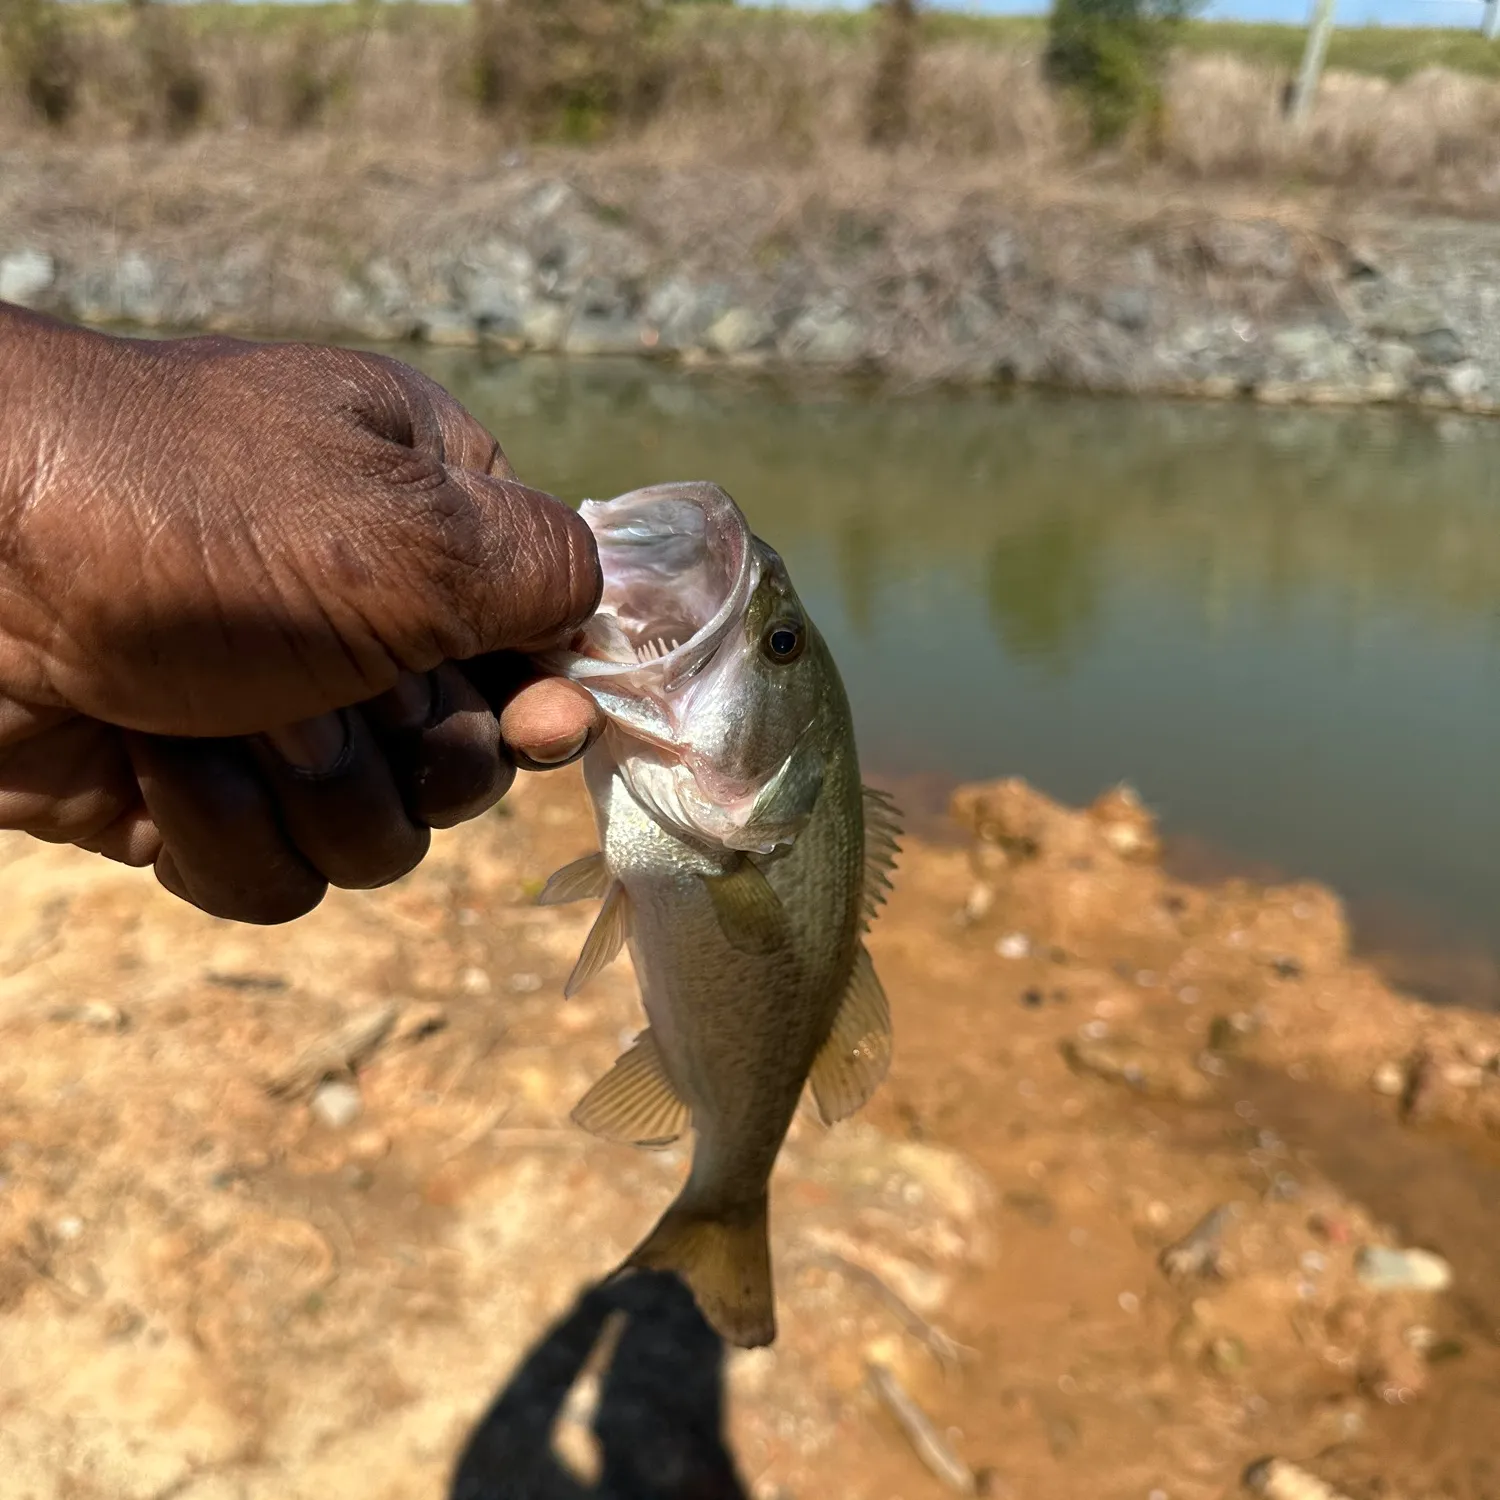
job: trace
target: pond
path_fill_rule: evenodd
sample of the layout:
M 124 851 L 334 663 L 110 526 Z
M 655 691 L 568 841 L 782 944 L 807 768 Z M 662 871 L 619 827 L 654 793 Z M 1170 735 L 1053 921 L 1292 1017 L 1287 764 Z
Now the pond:
M 1365 942 L 1464 950 L 1485 959 L 1432 978 L 1435 997 L 1493 1004 L 1495 988 L 1474 977 L 1500 953 L 1493 916 L 1500 879 L 1500 423 L 1393 411 L 1336 412 L 1025 396 L 872 393 L 630 363 L 574 363 L 425 350 L 415 356 L 493 428 L 524 479 L 573 501 L 667 479 L 710 478 L 724 485 L 779 552 L 844 672 L 869 770 L 930 785 L 1017 773 L 1064 800 L 1083 802 L 1126 779 L 1158 813 L 1181 858 L 1324 880 L 1348 898 Z

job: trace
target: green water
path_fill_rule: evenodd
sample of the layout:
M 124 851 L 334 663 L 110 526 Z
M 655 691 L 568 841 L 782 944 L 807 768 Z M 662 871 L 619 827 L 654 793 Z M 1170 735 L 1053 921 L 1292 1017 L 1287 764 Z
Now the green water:
M 1495 953 L 1500 804 L 1500 424 L 1374 411 L 1346 413 L 993 396 L 881 396 L 639 366 L 425 353 L 419 360 L 494 429 L 524 479 L 574 500 L 668 479 L 711 478 L 725 485 L 782 555 L 846 675 L 867 766 L 892 776 L 967 779 L 1016 773 L 1072 802 L 1125 778 L 1160 812 L 1166 832 L 1290 874 L 1327 880 L 1366 912 L 1388 912 Z

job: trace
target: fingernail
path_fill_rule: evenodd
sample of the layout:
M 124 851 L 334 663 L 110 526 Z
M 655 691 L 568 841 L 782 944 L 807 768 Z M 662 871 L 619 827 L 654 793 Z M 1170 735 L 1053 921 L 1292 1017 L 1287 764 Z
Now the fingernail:
M 525 755 L 538 765 L 547 766 L 557 765 L 570 759 L 582 749 L 588 738 L 587 729 L 563 740 L 540 745 L 526 746 Z
M 395 711 L 395 728 L 419 728 L 426 725 L 431 715 L 434 695 L 430 675 L 423 673 L 403 672 L 390 692 Z
M 324 773 L 333 769 L 343 754 L 347 740 L 347 732 L 342 714 L 332 713 L 296 722 L 268 732 L 266 738 L 279 755 L 295 769 L 310 773 Z

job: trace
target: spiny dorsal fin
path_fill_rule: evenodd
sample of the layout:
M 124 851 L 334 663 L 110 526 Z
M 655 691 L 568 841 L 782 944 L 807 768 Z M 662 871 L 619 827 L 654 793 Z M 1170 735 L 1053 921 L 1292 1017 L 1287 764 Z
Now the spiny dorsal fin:
M 888 1002 L 865 947 L 858 947 L 850 980 L 832 1030 L 811 1069 L 810 1080 L 821 1118 L 830 1125 L 855 1113 L 869 1098 L 886 1075 L 891 1057 L 891 1026 Z
M 578 1126 L 601 1138 L 642 1146 L 663 1146 L 676 1140 L 689 1124 L 689 1111 L 668 1077 L 652 1031 L 648 1028 L 579 1102 L 570 1116 Z
M 596 852 L 571 862 L 558 870 L 551 876 L 537 899 L 537 905 L 548 906 L 586 899 L 602 897 L 608 893 L 611 878 L 602 852 Z
M 754 955 L 767 955 L 775 952 L 787 942 L 787 914 L 781 901 L 763 873 L 750 859 L 745 858 L 737 869 L 727 875 L 702 877 L 720 927 L 728 942 L 739 951 Z
M 629 911 L 629 901 L 622 883 L 614 881 L 610 886 L 595 922 L 586 938 L 578 960 L 564 988 L 565 997 L 571 998 L 590 980 L 615 958 L 625 941 Z
M 889 872 L 893 869 L 899 849 L 900 814 L 889 794 L 866 785 L 863 789 L 865 861 L 862 911 L 866 927 L 886 899 L 890 886 Z

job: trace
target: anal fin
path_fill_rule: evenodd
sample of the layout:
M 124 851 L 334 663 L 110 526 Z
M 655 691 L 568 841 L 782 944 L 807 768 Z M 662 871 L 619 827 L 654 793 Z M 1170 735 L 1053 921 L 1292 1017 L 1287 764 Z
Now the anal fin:
M 810 1081 L 821 1118 L 830 1125 L 853 1114 L 869 1099 L 888 1071 L 891 1055 L 891 1026 L 889 1005 L 864 944 L 858 947 L 848 986 L 830 1034 L 811 1068 Z
M 564 988 L 565 997 L 571 998 L 614 959 L 625 942 L 629 913 L 629 899 L 621 882 L 615 881 L 610 885 L 599 913 L 585 941 L 576 964 Z
M 663 1146 L 676 1140 L 689 1124 L 689 1111 L 668 1077 L 653 1032 L 648 1028 L 597 1083 L 586 1093 L 570 1116 L 578 1126 L 601 1138 L 642 1146 Z

